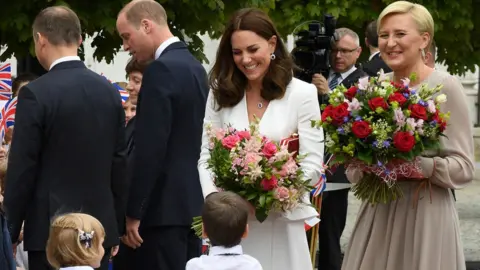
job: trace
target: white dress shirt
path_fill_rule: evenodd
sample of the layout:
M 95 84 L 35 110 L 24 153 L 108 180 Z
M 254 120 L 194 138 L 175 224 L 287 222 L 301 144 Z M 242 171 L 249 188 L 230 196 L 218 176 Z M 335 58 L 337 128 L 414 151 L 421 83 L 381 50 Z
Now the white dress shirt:
M 369 56 L 369 60 L 370 62 L 373 58 L 374 57 L 381 52 L 379 51 L 373 53 Z
M 50 66 L 49 70 L 50 70 L 56 65 L 60 63 L 70 61 L 74 61 L 76 60 L 81 61 L 80 57 L 76 56 L 64 56 L 66 57 L 62 57 L 54 61 Z
M 72 266 L 70 267 L 66 267 L 58 269 L 60 270 L 93 270 L 95 269 L 90 266 Z
M 251 256 L 243 254 L 242 246 L 238 245 L 231 248 L 227 248 L 219 246 L 211 247 L 209 255 L 203 255 L 200 257 L 192 259 L 188 261 L 186 266 L 186 270 L 261 270 L 263 269 L 259 261 Z
M 157 49 L 155 53 L 155 59 L 158 59 L 162 53 L 167 47 L 173 43 L 178 42 L 181 40 L 177 37 L 171 37 L 162 43 Z

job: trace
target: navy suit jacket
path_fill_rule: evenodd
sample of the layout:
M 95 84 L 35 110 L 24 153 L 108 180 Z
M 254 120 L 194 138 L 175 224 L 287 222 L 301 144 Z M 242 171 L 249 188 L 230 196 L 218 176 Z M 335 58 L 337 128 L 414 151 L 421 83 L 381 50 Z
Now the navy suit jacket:
M 203 122 L 208 91 L 207 74 L 200 62 L 191 54 L 183 42 L 175 42 L 167 47 L 160 56 L 148 66 L 144 73 L 135 119 L 135 147 L 133 165 L 133 174 L 127 210 L 127 216 L 141 221 L 141 227 L 164 226 L 191 226 L 193 216 L 200 216 L 203 203 L 203 197 L 197 167 L 197 163 L 200 153 Z

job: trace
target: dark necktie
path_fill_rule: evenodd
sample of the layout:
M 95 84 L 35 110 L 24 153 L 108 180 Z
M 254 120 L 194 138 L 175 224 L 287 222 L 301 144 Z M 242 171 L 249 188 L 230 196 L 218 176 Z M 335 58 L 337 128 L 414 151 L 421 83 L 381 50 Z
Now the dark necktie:
M 336 89 L 334 88 L 337 87 L 338 83 L 338 79 L 342 78 L 340 77 L 342 76 L 338 73 L 334 73 L 334 76 L 330 82 L 329 85 L 330 90 Z

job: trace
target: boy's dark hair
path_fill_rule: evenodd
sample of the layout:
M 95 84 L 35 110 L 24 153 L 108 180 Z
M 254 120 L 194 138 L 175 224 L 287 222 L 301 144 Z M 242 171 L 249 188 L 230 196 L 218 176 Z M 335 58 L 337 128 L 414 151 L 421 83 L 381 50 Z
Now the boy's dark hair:
M 132 57 L 128 62 L 125 68 L 126 74 L 127 76 L 133 72 L 138 72 L 142 74 L 143 74 L 146 68 L 150 62 L 149 61 L 145 62 L 140 62 L 136 60 L 136 59 Z
M 26 82 L 30 82 L 38 78 L 38 76 L 32 73 L 22 73 L 15 77 L 12 81 L 12 94 L 14 97 L 18 95 L 19 87 L 22 84 Z
M 377 26 L 377 22 L 378 21 L 374 20 L 367 25 L 365 35 L 368 42 L 370 46 L 375 47 L 373 48 L 378 48 L 378 39 Z
M 222 246 L 228 248 L 239 245 L 246 229 L 249 212 L 249 206 L 243 198 L 232 192 L 218 192 L 209 195 L 205 200 L 202 212 L 203 226 L 204 230 L 210 241 L 212 246 Z

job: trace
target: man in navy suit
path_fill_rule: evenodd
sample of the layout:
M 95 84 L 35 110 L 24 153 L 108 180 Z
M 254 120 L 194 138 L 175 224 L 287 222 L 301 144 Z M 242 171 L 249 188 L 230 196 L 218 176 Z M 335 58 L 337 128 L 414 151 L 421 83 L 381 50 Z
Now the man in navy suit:
M 136 249 L 134 253 L 136 269 L 156 269 L 183 270 L 190 258 L 199 256 L 201 252 L 201 242 L 191 229 L 192 217 L 200 215 L 203 202 L 203 197 L 197 167 L 200 151 L 203 120 L 208 92 L 207 74 L 200 62 L 189 52 L 185 44 L 172 34 L 169 29 L 165 10 L 159 3 L 149 0 L 131 1 L 120 12 L 117 19 L 117 29 L 123 41 L 123 47 L 139 61 L 155 60 L 145 69 L 137 107 L 135 134 L 136 150 L 133 164 L 133 173 L 127 210 L 127 233 L 122 239 L 125 244 Z
M 52 270 L 47 260 L 45 249 L 52 217 L 63 213 L 80 211 L 95 217 L 102 223 L 106 233 L 104 248 L 113 248 L 119 244 L 119 238 L 123 233 L 127 195 L 125 125 L 125 116 L 118 90 L 103 77 L 88 69 L 76 54 L 82 40 L 80 22 L 76 14 L 67 7 L 57 6 L 43 9 L 34 20 L 33 30 L 36 55 L 40 63 L 48 72 L 39 78 L 22 87 L 18 95 L 18 101 L 13 139 L 9 155 L 4 204 L 13 244 L 18 244 L 20 232 L 24 221 L 24 248 L 28 252 L 29 270 Z M 106 250 L 100 269 L 107 269 L 111 250 Z

